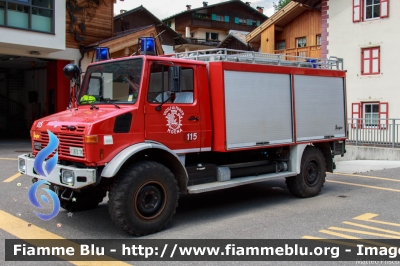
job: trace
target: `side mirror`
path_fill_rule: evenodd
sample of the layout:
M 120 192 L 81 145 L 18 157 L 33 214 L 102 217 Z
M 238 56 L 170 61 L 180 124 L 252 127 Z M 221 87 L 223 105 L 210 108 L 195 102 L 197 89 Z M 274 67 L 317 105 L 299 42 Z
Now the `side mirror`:
M 79 79 L 81 72 L 80 68 L 76 65 L 72 64 L 68 64 L 64 67 L 63 72 L 65 77 L 70 80 L 74 82 L 75 82 Z
M 181 90 L 181 66 L 170 66 L 168 72 L 169 70 L 169 88 L 171 92 L 180 92 Z

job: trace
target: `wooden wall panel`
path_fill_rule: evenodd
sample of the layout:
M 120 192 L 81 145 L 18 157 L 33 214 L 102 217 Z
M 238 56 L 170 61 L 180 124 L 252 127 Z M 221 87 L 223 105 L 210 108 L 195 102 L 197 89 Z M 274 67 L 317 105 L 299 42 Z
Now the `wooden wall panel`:
M 86 45 L 91 44 L 104 39 L 109 38 L 113 36 L 113 0 L 105 0 L 105 4 L 100 5 L 91 21 L 85 11 L 74 15 L 78 18 L 78 22 L 73 26 L 77 29 L 79 34 L 83 36 L 82 32 L 79 28 L 79 24 L 85 19 L 86 35 L 86 39 L 80 42 L 76 40 L 75 35 L 71 34 L 70 30 L 71 26 L 71 19 L 68 9 L 66 15 L 66 46 L 69 48 L 79 48 L 79 44 Z M 84 6 L 87 0 L 78 0 L 78 6 Z
M 275 25 L 273 24 L 261 33 L 261 43 L 260 52 L 267 53 L 273 53 L 273 52 L 275 45 Z
M 296 18 L 284 26 L 282 32 L 276 32 L 275 39 L 275 45 L 274 50 L 278 41 L 286 41 L 286 49 L 296 48 L 296 38 L 302 37 L 306 37 L 306 46 L 312 46 L 316 45 L 316 35 L 321 34 L 322 31 L 321 26 L 321 12 L 318 10 L 306 10 Z

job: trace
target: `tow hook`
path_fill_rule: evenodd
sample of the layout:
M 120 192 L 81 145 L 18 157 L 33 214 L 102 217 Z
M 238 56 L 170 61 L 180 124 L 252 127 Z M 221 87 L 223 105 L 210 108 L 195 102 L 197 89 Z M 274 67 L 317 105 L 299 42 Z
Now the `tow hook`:
M 60 197 L 65 200 L 70 201 L 73 196 L 74 192 L 72 189 L 69 189 L 68 188 L 64 190 L 63 191 Z M 68 197 L 67 194 L 68 196 L 67 190 L 68 192 L 70 190 L 70 193 Z

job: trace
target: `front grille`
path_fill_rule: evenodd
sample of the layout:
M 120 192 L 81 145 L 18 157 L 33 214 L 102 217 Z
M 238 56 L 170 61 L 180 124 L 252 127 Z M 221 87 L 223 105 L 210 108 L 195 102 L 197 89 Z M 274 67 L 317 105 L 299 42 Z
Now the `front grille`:
M 71 134 L 61 133 L 54 133 L 59 140 L 58 152 L 59 156 L 62 156 L 68 158 L 84 158 L 85 154 L 84 141 L 83 142 L 84 136 L 82 135 Z M 41 132 L 40 135 L 40 139 L 36 140 L 33 141 L 36 142 L 41 142 L 42 144 L 42 148 L 46 147 L 49 142 L 49 137 L 47 132 Z M 70 154 L 70 147 L 75 147 L 84 149 L 83 150 L 83 157 L 78 156 L 74 156 Z M 52 158 L 52 155 L 48 156 Z

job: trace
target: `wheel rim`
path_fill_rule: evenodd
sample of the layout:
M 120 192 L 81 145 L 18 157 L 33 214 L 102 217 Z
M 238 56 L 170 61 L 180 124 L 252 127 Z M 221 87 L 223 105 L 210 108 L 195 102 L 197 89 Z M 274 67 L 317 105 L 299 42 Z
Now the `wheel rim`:
M 149 220 L 153 219 L 159 216 L 163 211 L 166 205 L 167 197 L 166 191 L 163 185 L 156 181 L 148 181 L 139 187 L 137 191 L 135 196 L 134 201 L 135 210 L 142 219 Z
M 311 161 L 309 161 L 306 166 L 305 173 L 306 173 L 304 179 L 308 186 L 312 187 L 317 185 L 319 180 L 320 169 L 319 164 L 317 161 L 313 160 Z

